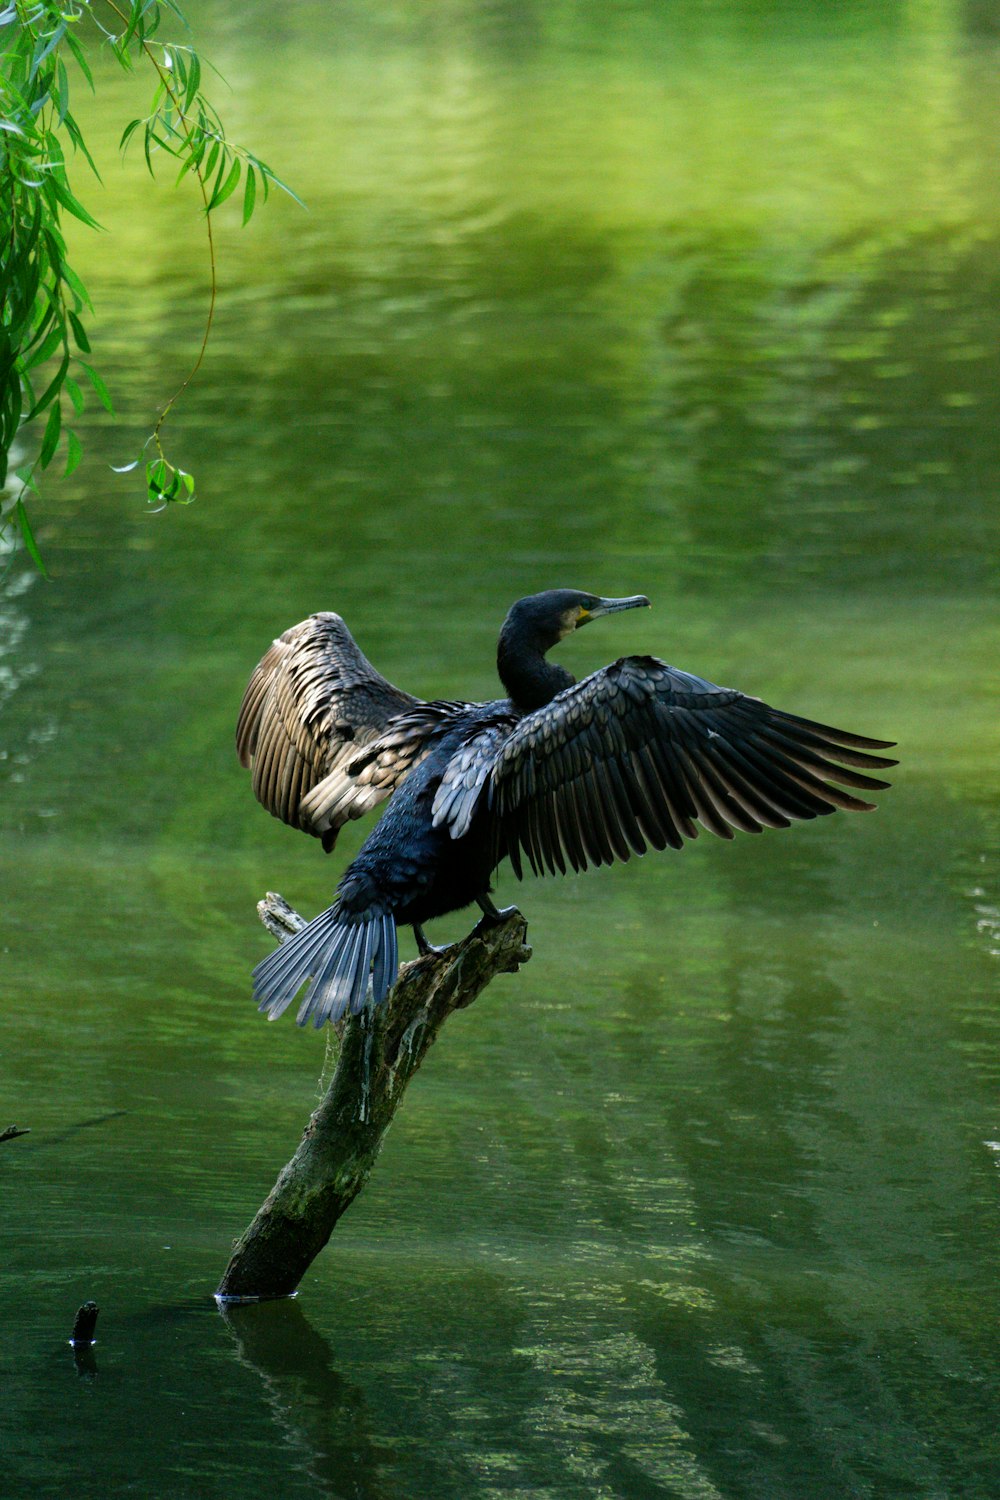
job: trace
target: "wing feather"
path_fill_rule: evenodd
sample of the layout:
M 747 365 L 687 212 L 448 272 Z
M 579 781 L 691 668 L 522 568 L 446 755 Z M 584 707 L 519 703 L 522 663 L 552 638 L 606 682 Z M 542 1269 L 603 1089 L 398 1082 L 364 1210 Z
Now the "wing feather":
M 239 712 L 236 735 L 237 751 L 241 764 L 251 769 L 254 794 L 275 817 L 332 842 L 340 825 L 386 796 L 392 786 L 380 785 L 374 795 L 367 787 L 360 812 L 349 799 L 337 805 L 339 815 L 324 823 L 311 796 L 321 783 L 336 783 L 364 746 L 374 741 L 394 718 L 414 708 L 420 701 L 387 682 L 364 657 L 339 614 L 329 612 L 315 614 L 284 632 L 270 647 L 251 676 Z
M 651 846 L 680 848 L 703 827 L 722 839 L 845 810 L 870 810 L 873 804 L 842 789 L 883 790 L 888 783 L 868 773 L 896 764 L 877 752 L 891 747 L 891 742 L 864 737 L 775 709 L 736 690 L 721 687 L 650 657 L 626 657 L 558 694 L 549 704 L 522 719 L 497 749 L 486 783 L 499 846 L 505 844 L 519 877 L 522 853 L 536 874 L 625 860 Z
M 446 826 L 452 839 L 461 838 L 467 833 L 477 810 L 498 752 L 518 720 L 508 704 L 499 700 L 494 704 L 483 705 L 484 712 L 476 717 L 469 730 L 450 758 L 441 778 L 432 806 L 433 826 Z M 454 705 L 467 712 L 469 705 Z

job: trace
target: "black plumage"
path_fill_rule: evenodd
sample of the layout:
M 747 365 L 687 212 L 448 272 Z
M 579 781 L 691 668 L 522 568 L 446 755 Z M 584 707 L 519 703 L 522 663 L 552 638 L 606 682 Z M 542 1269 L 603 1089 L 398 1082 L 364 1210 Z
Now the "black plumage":
M 515 603 L 501 628 L 496 665 L 508 697 L 483 704 L 419 700 L 387 683 L 362 655 L 339 615 L 314 614 L 275 641 L 251 677 L 238 718 L 237 747 L 259 800 L 275 815 L 334 846 L 340 827 L 391 797 L 389 807 L 339 883 L 336 901 L 253 970 L 259 1008 L 275 1018 L 307 984 L 297 1020 L 322 1023 L 384 999 L 398 972 L 396 925 L 411 924 L 425 952 L 424 922 L 477 901 L 489 916 L 499 916 L 487 894 L 495 865 L 508 856 L 516 875 L 566 873 L 668 847 L 679 849 L 703 827 L 724 839 L 844 810 L 872 810 L 873 804 L 845 790 L 876 792 L 889 784 L 868 774 L 896 763 L 872 752 L 892 746 L 783 712 L 733 689 L 723 688 L 648 656 L 624 657 L 578 682 L 545 655 L 565 635 L 598 616 L 649 604 L 644 595 L 611 600 L 572 590 L 552 590 Z

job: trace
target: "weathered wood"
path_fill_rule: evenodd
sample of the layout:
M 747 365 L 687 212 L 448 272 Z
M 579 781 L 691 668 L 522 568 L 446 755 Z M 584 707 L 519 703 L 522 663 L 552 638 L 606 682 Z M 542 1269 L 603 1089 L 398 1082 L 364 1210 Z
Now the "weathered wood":
M 383 1005 L 337 1023 L 341 1049 L 335 1073 L 324 1098 L 309 1121 L 297 1151 L 281 1173 L 253 1221 L 237 1243 L 216 1294 L 221 1301 L 261 1300 L 292 1295 L 313 1259 L 329 1240 L 335 1224 L 367 1181 L 404 1091 L 449 1014 L 470 1004 L 497 974 L 516 971 L 530 956 L 524 918 L 517 912 L 498 924 L 485 918 L 463 942 L 402 966 L 397 982 Z M 265 925 L 279 937 L 298 930 L 304 920 L 279 897 L 271 893 L 257 908 Z

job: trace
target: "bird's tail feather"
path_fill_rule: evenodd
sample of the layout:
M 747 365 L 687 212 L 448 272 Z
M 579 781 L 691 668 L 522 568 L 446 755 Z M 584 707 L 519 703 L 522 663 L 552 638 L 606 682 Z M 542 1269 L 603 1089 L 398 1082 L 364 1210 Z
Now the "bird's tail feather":
M 253 970 L 253 992 L 259 1009 L 274 1020 L 285 1010 L 305 983 L 309 985 L 296 1017 L 300 1026 L 312 1018 L 317 1029 L 328 1020 L 336 1021 L 348 1011 L 356 1014 L 364 1006 L 370 985 L 374 1005 L 381 1003 L 394 983 L 398 969 L 397 931 L 392 914 L 375 911 L 362 916 L 345 914 L 337 902 L 284 942 Z

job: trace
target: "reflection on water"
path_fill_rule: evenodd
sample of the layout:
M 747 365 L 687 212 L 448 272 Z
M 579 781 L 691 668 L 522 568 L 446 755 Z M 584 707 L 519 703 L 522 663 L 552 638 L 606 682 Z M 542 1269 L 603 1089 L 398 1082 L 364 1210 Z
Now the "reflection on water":
M 30 659 L 25 660 L 24 643 L 29 623 L 27 614 L 17 603 L 37 580 L 39 575 L 26 571 L 5 578 L 3 596 L 0 602 L 0 706 L 4 705 L 21 684 L 37 672 L 38 663 Z
M 199 476 L 199 504 L 154 518 L 102 464 L 129 458 L 196 347 L 205 304 L 203 255 L 182 202 L 112 168 L 88 202 L 112 233 L 78 243 L 120 416 L 88 431 L 90 460 L 37 511 L 53 582 L 9 571 L 0 594 L 0 775 L 5 883 L 0 1050 L 7 1115 L 32 1131 L 0 1147 L 7 1215 L 4 1460 L 21 1493 L 333 1496 L 792 1500 L 897 1495 L 991 1500 L 997 1355 L 983 1315 L 996 1281 L 996 618 L 993 602 L 998 361 L 997 31 L 988 6 L 751 4 L 590 6 L 351 4 L 201 10 L 197 31 L 234 86 L 226 122 L 301 190 L 310 211 L 277 202 L 242 235 L 221 216 L 222 292 L 210 365 L 177 414 L 175 457 Z M 347 829 L 332 860 L 257 809 L 230 747 L 247 672 L 275 633 L 316 608 L 339 608 L 380 670 L 422 696 L 493 696 L 496 627 L 513 597 L 554 584 L 649 595 L 655 607 L 560 648 L 575 673 L 627 651 L 648 651 L 806 714 L 901 741 L 899 776 L 878 814 L 688 850 L 580 879 L 501 887 L 529 916 L 533 961 L 452 1022 L 409 1096 L 372 1181 L 293 1303 L 216 1313 L 210 1298 L 231 1246 L 294 1147 L 324 1066 L 321 1041 L 259 1020 L 248 997 L 248 970 L 267 948 L 253 905 L 267 887 L 318 910 L 365 830 Z M 76 1307 L 93 1297 L 102 1307 L 96 1378 L 77 1381 L 64 1342 Z M 110 154 L 132 102 L 110 75 L 90 136 Z
M 220 1307 L 220 1314 L 233 1333 L 240 1361 L 260 1377 L 267 1403 L 290 1452 L 298 1456 L 305 1475 L 324 1494 L 346 1494 L 373 1500 L 396 1493 L 395 1487 L 379 1482 L 378 1469 L 388 1467 L 392 1450 L 381 1451 L 369 1434 L 369 1418 L 364 1394 L 331 1369 L 331 1351 L 326 1341 L 310 1326 L 297 1301 L 292 1300 L 253 1307 Z

